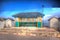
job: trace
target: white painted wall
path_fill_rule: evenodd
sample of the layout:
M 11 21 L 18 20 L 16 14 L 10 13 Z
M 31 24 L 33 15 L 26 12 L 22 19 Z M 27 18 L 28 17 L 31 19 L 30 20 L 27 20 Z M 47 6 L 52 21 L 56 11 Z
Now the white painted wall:
M 50 27 L 53 28 L 57 28 L 59 23 L 57 22 L 59 22 L 57 18 L 52 18 L 50 21 Z
M 9 27 L 15 27 L 15 21 L 13 21 L 9 19 L 2 21 L 0 21 L 0 28 Z
M 6 22 L 6 27 L 14 27 L 15 25 L 15 21 L 13 21 L 9 19 L 7 19 Z
M 4 28 L 4 21 L 0 21 L 0 28 Z
M 11 27 L 11 20 L 7 19 L 6 22 L 6 27 L 9 27 L 7 26 Z

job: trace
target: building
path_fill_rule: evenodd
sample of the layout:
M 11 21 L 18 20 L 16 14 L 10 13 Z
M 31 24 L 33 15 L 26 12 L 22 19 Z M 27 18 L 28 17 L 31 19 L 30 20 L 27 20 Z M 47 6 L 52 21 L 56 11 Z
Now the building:
M 14 20 L 11 18 L 6 18 L 5 23 L 7 28 L 10 27 L 14 27 L 15 25 Z
M 7 19 L 3 18 L 0 18 L 0 28 L 4 28 L 5 26 L 5 20 Z
M 40 13 L 40 12 L 22 12 L 24 13 L 19 13 L 15 15 L 12 16 L 15 17 L 15 26 L 18 27 L 23 27 L 21 26 L 26 27 L 40 27 L 38 28 L 42 27 L 42 17 L 45 15 Z
M 14 24 L 15 21 L 11 18 L 0 18 L 0 28 L 4 28 L 13 27 L 15 26 L 15 22 Z
M 60 17 L 53 17 L 49 19 L 50 25 L 50 27 L 56 29 L 60 28 Z

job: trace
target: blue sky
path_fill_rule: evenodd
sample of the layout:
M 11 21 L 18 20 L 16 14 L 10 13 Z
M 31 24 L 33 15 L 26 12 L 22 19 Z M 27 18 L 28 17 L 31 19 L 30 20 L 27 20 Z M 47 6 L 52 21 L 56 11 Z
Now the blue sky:
M 58 13 L 59 14 L 60 13 L 60 8 L 59 7 L 53 7 L 53 5 L 56 6 L 57 4 L 54 3 L 52 0 L 47 0 L 47 1 L 46 0 L 36 0 L 34 1 L 34 0 L 31 0 L 31 1 L 29 0 L 29 1 L 7 1 L 7 0 L 3 1 L 0 3 L 0 17 L 12 17 L 12 15 L 16 14 L 21 12 L 40 12 L 45 14 L 44 19 L 50 18 L 48 16 L 54 15 Z M 44 8 L 42 8 L 42 5 L 44 5 Z M 43 9 L 43 12 L 42 12 Z M 59 13 L 58 12 L 59 12 Z

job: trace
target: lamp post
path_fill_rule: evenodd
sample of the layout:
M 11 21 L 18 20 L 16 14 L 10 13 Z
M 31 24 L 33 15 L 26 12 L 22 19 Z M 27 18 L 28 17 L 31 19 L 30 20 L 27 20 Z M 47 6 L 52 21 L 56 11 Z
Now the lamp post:
M 44 5 L 42 5 L 42 14 L 44 11 Z M 43 27 L 44 25 L 44 20 L 43 22 Z

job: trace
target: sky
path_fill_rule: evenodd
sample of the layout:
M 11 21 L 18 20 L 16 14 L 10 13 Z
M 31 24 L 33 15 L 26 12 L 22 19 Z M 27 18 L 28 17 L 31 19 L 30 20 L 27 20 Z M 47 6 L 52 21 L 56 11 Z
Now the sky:
M 58 13 L 59 16 L 60 12 L 60 8 L 59 1 L 53 0 L 1 0 L 0 3 L 0 17 L 12 17 L 12 15 L 22 12 L 40 12 L 45 14 L 44 18 L 43 19 L 45 20 L 49 18 L 50 16 L 55 15 Z M 44 5 L 44 7 L 41 6 Z

